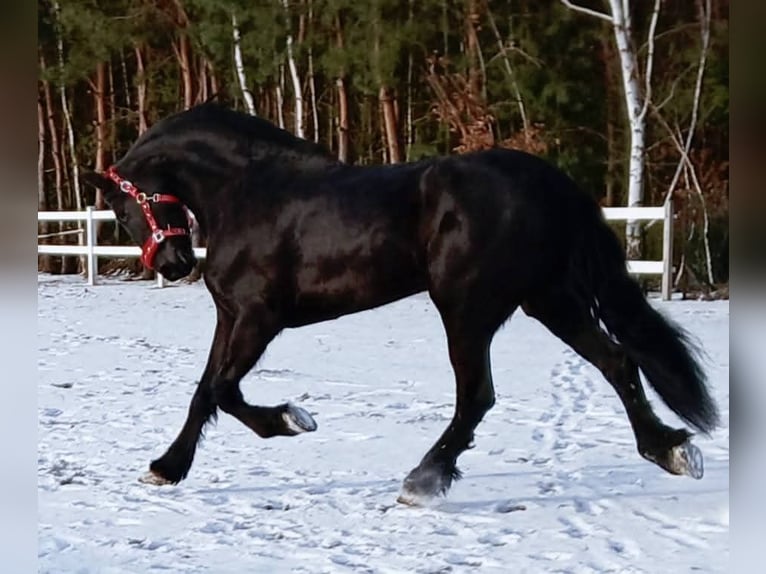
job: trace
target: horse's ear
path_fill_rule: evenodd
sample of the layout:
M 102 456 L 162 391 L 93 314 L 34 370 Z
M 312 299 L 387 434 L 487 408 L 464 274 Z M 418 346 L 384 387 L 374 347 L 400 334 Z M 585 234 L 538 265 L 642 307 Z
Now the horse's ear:
M 91 170 L 83 170 L 80 174 L 80 181 L 86 184 L 81 191 L 82 198 L 86 205 L 95 205 L 96 191 L 99 188 L 106 195 L 112 192 L 116 191 L 116 184 L 110 179 L 105 177 L 101 174 Z

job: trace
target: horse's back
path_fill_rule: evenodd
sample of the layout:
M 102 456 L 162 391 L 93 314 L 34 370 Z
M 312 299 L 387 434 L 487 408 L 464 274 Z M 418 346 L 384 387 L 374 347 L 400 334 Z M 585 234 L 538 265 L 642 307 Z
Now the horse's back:
M 378 306 L 424 290 L 427 284 L 417 232 L 420 214 L 417 187 L 420 169 L 413 165 L 399 168 L 352 168 L 338 169 L 311 180 L 311 188 L 298 181 L 299 189 L 292 195 L 288 192 L 276 225 L 278 234 L 286 238 L 288 244 L 285 250 L 291 254 L 292 298 L 289 307 L 290 322 L 296 325 L 328 319 Z

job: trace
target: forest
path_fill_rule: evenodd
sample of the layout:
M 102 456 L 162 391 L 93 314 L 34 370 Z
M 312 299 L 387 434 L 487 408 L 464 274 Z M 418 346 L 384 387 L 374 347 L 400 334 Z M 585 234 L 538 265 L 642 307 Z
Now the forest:
M 541 155 L 568 173 L 603 206 L 657 206 L 674 202 L 674 284 L 679 291 L 708 297 L 727 296 L 729 260 L 729 1 L 721 0 L 38 0 L 38 210 L 83 209 L 86 201 L 79 175 L 83 169 L 103 170 L 123 155 L 140 134 L 164 117 L 213 98 L 229 106 L 264 117 L 296 135 L 318 142 L 344 162 L 359 164 L 395 163 L 498 146 L 517 148 Z M 627 223 L 617 227 L 630 258 L 661 258 L 661 225 Z M 38 242 L 78 242 L 76 223 L 41 222 Z M 77 257 L 39 256 L 38 269 L 53 273 L 78 273 L 81 265 Z M 148 277 L 137 260 L 101 260 L 102 272 L 125 272 Z M 99 228 L 99 243 L 127 243 L 116 226 L 105 222 Z M 104 208 L 103 198 L 95 196 L 96 208 Z

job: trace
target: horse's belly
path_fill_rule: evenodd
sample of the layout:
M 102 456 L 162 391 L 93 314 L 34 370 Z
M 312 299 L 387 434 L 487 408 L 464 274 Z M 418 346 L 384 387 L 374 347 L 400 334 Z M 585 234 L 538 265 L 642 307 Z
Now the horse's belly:
M 289 326 L 298 326 L 331 319 L 383 305 L 424 290 L 426 285 L 421 273 L 411 265 L 403 265 L 398 265 L 381 268 L 371 265 L 364 265 L 354 269 L 336 269 L 331 272 L 318 266 L 307 266 L 297 273 L 295 285 L 296 289 L 294 302 L 287 318 Z

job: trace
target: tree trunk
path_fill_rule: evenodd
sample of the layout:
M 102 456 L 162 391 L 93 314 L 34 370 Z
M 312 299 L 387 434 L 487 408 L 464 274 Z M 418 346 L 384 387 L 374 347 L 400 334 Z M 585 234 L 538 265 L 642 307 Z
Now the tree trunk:
M 279 65 L 279 79 L 276 87 L 277 117 L 277 121 L 278 125 L 281 129 L 285 129 L 284 106 L 284 86 L 285 82 L 284 65 Z
M 478 41 L 477 28 L 480 22 L 480 16 L 478 0 L 466 0 L 465 27 L 466 51 L 468 63 L 468 83 L 469 89 L 472 95 L 477 98 L 485 96 L 485 83 L 482 71 L 482 60 Z
M 316 86 L 314 65 L 313 50 L 310 43 L 307 50 L 308 69 L 307 74 L 309 92 L 311 103 L 311 109 L 313 128 L 313 141 L 317 144 L 320 140 L 320 128 Z M 301 15 L 301 32 L 299 36 L 299 43 L 304 41 L 307 26 L 310 30 L 314 23 L 312 0 L 308 0 L 308 5 L 307 24 L 305 18 Z
M 348 100 L 345 82 L 345 69 L 341 69 L 340 73 L 336 79 L 336 85 L 338 100 L 338 122 L 337 126 L 338 148 L 338 160 L 344 163 L 348 162 L 349 153 L 348 131 L 349 127 L 348 106 Z M 336 37 L 337 47 L 342 51 L 344 47 L 343 31 L 340 16 L 336 16 Z
M 644 197 L 644 164 L 646 129 L 646 115 L 651 98 L 651 80 L 654 51 L 654 33 L 662 0 L 656 0 L 651 16 L 648 35 L 646 63 L 644 74 L 645 86 L 643 96 L 639 86 L 639 69 L 636 52 L 633 47 L 633 35 L 629 0 L 609 0 L 611 15 L 588 8 L 572 4 L 571 0 L 560 0 L 563 4 L 574 10 L 605 20 L 611 24 L 620 59 L 625 100 L 630 127 L 630 155 L 627 205 L 630 207 L 642 205 Z M 639 259 L 642 251 L 641 227 L 638 221 L 628 220 L 626 226 L 626 254 L 629 259 Z
M 189 44 L 189 38 L 185 31 L 181 29 L 177 47 L 174 46 L 182 78 L 183 92 L 183 106 L 186 111 L 193 106 L 194 102 L 193 83 Z
M 618 119 L 611 95 L 615 81 L 612 65 L 614 56 L 611 42 L 606 38 L 602 38 L 602 45 L 605 91 L 607 95 L 605 104 L 606 108 L 606 136 L 607 152 L 605 181 L 604 204 L 608 208 L 617 205 L 616 188 L 619 179 L 617 171 L 617 160 L 620 146 L 617 141 L 617 128 Z
M 623 75 L 626 92 L 625 93 L 626 103 L 629 109 L 630 133 L 630 143 L 628 193 L 627 202 L 627 207 L 636 207 L 643 205 L 644 189 L 645 124 L 638 116 L 636 112 L 639 104 L 637 88 L 639 83 L 631 75 L 635 73 L 635 68 L 630 68 L 631 72 L 623 67 Z M 638 221 L 628 220 L 626 226 L 626 251 L 629 259 L 640 259 L 642 250 L 641 241 L 641 226 Z M 621 64 L 625 65 L 627 60 L 623 59 Z M 624 48 L 620 48 L 621 53 Z
M 66 87 L 62 80 L 59 86 L 59 94 L 61 106 L 64 115 L 65 125 L 69 147 L 71 168 L 70 190 L 73 196 L 73 202 L 77 210 L 82 209 L 82 199 L 79 178 L 79 164 L 76 151 L 76 146 L 74 129 L 67 96 Z M 64 76 L 64 51 L 63 38 L 60 27 L 60 6 L 58 1 L 54 0 L 53 7 L 56 20 L 57 36 L 56 40 L 58 61 L 58 66 L 62 79 Z M 86 262 L 85 257 L 81 257 L 80 260 L 81 271 L 85 271 Z M 78 244 L 83 246 L 84 242 L 83 233 L 78 233 Z M 82 231 L 82 224 L 78 222 L 77 227 Z
M 46 148 L 45 143 L 46 139 L 45 135 L 46 129 L 45 113 L 43 109 L 42 102 L 38 98 L 38 171 L 38 211 L 48 211 L 48 205 L 45 187 L 45 158 Z M 50 255 L 42 255 L 40 258 L 40 270 L 45 273 L 50 273 L 52 268 Z M 49 227 L 48 222 L 41 222 L 40 227 L 40 231 L 44 237 L 49 233 Z
M 126 105 L 129 110 L 132 106 L 131 94 L 130 83 L 128 77 L 127 65 L 124 51 L 121 47 L 120 54 L 120 67 L 123 85 L 123 91 Z
M 145 132 L 148 128 L 148 124 L 146 114 L 146 101 L 147 87 L 146 74 L 141 47 L 137 45 L 134 47 L 137 64 L 137 86 L 138 126 L 138 132 L 139 136 Z
M 389 163 L 393 164 L 401 162 L 401 153 L 398 135 L 398 120 L 395 108 L 395 98 L 392 96 L 391 91 L 387 86 L 381 86 L 379 90 L 379 101 L 382 109 L 383 117 L 383 126 L 384 138 L 386 143 Z
M 109 61 L 108 68 L 108 72 L 109 84 L 108 88 L 109 98 L 109 108 L 107 116 L 113 119 L 117 117 L 116 88 L 114 75 L 115 75 L 113 63 Z M 116 136 L 116 130 L 111 128 L 106 130 L 107 138 L 106 148 L 107 147 L 108 164 L 115 163 L 114 151 L 117 147 Z
M 645 75 L 646 86 L 645 93 L 641 95 L 639 84 L 639 72 L 636 54 L 632 46 L 632 28 L 629 3 L 625 0 L 609 0 L 612 11 L 613 29 L 621 63 L 625 99 L 630 126 L 630 151 L 627 207 L 642 206 L 644 198 L 644 165 L 646 130 L 646 113 L 651 96 L 651 72 L 653 53 L 654 28 L 659 10 L 660 0 L 656 1 L 649 32 L 649 45 Z M 626 254 L 629 259 L 640 259 L 642 251 L 641 226 L 638 221 L 628 220 L 626 224 Z
M 38 211 L 47 211 L 47 202 L 45 190 L 45 153 L 46 149 L 45 142 L 45 115 L 41 101 L 38 98 L 38 167 Z M 47 222 L 41 222 L 41 227 L 47 228 Z M 47 233 L 47 229 L 44 229 L 43 234 Z
M 249 90 L 242 57 L 242 53 L 240 43 L 240 34 L 235 12 L 232 14 L 232 30 L 234 50 L 234 58 L 236 74 L 245 104 L 246 111 L 251 115 L 256 115 L 252 94 Z
M 215 95 L 220 93 L 219 86 L 218 78 L 212 65 L 209 61 L 207 64 L 208 65 L 210 81 L 210 87 L 212 94 L 210 95 Z
M 50 144 L 50 154 L 53 160 L 54 168 L 54 188 L 56 200 L 56 210 L 61 211 L 65 210 L 65 204 L 63 186 L 63 173 L 62 150 L 61 141 L 59 137 L 54 114 L 54 102 L 51 87 L 49 81 L 42 81 Z M 56 257 L 56 259 L 51 261 L 51 265 L 56 261 L 56 266 L 59 273 L 63 273 L 64 269 L 64 259 Z M 42 54 L 40 54 L 40 60 L 41 70 L 45 71 L 46 67 L 45 59 Z M 55 229 L 58 231 L 63 231 L 64 222 L 58 221 Z
M 203 102 L 207 101 L 209 97 L 208 80 L 208 66 L 206 58 L 200 57 L 198 68 L 199 69 L 198 88 L 196 99 L 197 102 Z
M 290 19 L 289 0 L 282 0 L 288 27 L 288 32 L 286 38 L 286 46 L 288 66 L 292 83 L 295 100 L 295 114 L 294 123 L 295 135 L 301 138 L 305 138 L 303 123 L 303 96 L 301 84 L 295 59 L 293 52 L 293 37 L 290 28 Z
M 96 66 L 96 77 L 95 84 L 91 84 L 94 101 L 94 105 L 96 112 L 96 127 L 95 131 L 96 139 L 95 166 L 95 170 L 100 173 L 106 170 L 106 143 L 107 137 L 106 100 L 105 96 L 106 86 L 106 64 L 100 61 Z M 97 188 L 95 199 L 95 208 L 100 210 L 105 208 L 105 204 L 102 190 Z

